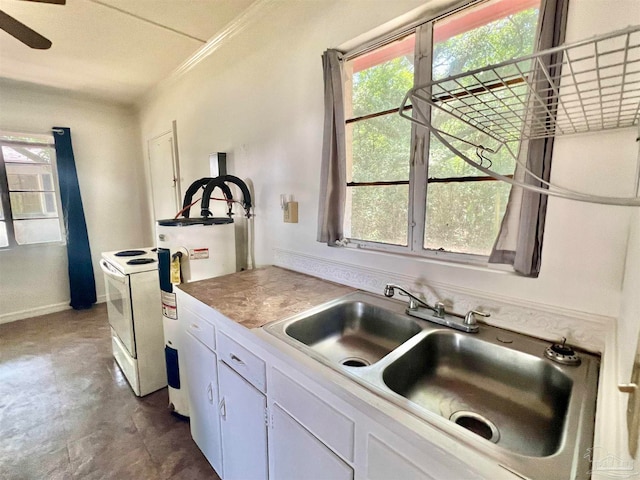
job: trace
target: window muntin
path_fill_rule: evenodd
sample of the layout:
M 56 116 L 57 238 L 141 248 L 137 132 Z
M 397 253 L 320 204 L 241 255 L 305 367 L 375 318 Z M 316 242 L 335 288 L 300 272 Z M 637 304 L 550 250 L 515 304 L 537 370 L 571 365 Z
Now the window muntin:
M 507 203 L 510 186 L 483 175 L 431 137 L 425 160 L 427 167 L 411 168 L 411 154 L 423 145 L 416 138 L 416 129 L 397 115 L 397 108 L 414 81 L 414 55 L 415 33 L 344 63 L 347 79 L 345 91 L 347 123 L 347 202 L 345 214 L 345 236 L 360 243 L 379 242 L 404 247 L 405 251 L 421 254 L 432 250 L 488 256 L 496 237 Z M 434 80 L 533 52 L 540 0 L 491 0 L 471 7 L 432 23 L 433 34 L 431 74 Z M 472 139 L 479 134 L 466 125 L 435 109 L 432 113 L 432 123 L 437 127 L 446 123 L 446 131 L 459 133 L 460 138 Z M 491 157 L 493 170 L 506 175 L 513 174 L 514 161 L 505 153 Z M 413 202 L 410 196 L 410 182 L 416 188 L 427 188 L 426 200 Z M 403 193 L 390 194 L 389 186 L 404 187 Z M 495 102 L 500 102 L 500 91 L 494 93 Z M 396 126 L 392 120 L 396 116 L 401 122 Z M 470 95 L 467 102 L 475 102 Z M 409 125 L 402 128 L 402 120 Z
M 59 208 L 55 159 L 55 151 L 51 135 L 36 135 L 1 133 L 0 138 L 1 165 L 0 172 L 0 189 L 2 193 L 0 228 L 0 247 L 7 247 L 14 244 L 21 245 L 62 241 L 62 229 Z

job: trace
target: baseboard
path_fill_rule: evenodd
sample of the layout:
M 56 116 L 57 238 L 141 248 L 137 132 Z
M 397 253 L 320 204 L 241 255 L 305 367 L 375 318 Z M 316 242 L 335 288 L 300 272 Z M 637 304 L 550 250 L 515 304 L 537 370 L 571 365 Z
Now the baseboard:
M 53 313 L 55 313 L 71 309 L 68 299 L 67 301 L 49 305 L 41 306 L 0 315 L 0 324 L 3 324 L 25 319 Z M 102 295 L 98 295 L 97 300 L 97 304 L 106 302 L 106 295 Z
M 411 286 L 415 291 L 423 294 L 428 302 L 443 301 L 455 311 L 463 313 L 480 307 L 491 314 L 485 323 L 556 342 L 562 337 L 566 337 L 569 343 L 593 352 L 602 352 L 608 335 L 615 326 L 615 318 L 525 300 L 461 287 L 455 285 L 438 282 L 431 282 L 427 285 L 420 287 L 423 282 L 418 277 L 325 259 L 320 257 L 282 249 L 274 249 L 274 264 L 278 266 L 314 276 L 377 294 L 382 294 L 385 285 L 390 282 Z

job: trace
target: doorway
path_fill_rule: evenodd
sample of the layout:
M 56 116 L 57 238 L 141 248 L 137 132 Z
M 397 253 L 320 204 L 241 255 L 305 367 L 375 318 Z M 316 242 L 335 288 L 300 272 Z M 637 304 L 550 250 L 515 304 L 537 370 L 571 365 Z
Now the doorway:
M 154 220 L 173 218 L 181 207 L 181 198 L 179 168 L 177 149 L 176 124 L 174 120 L 172 129 L 148 140 L 148 148 L 149 166 L 152 194 Z

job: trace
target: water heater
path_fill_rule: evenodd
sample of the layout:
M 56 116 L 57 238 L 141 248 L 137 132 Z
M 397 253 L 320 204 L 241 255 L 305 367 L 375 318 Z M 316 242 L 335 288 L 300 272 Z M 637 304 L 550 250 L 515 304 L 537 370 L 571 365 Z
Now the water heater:
M 196 281 L 236 272 L 235 226 L 232 218 L 204 217 L 202 218 L 183 218 L 158 221 L 156 229 L 162 307 L 170 407 L 176 413 L 183 416 L 189 416 L 189 407 L 184 375 L 180 376 L 181 349 L 183 342 L 182 335 L 185 329 L 180 323 L 173 287 L 177 284 Z

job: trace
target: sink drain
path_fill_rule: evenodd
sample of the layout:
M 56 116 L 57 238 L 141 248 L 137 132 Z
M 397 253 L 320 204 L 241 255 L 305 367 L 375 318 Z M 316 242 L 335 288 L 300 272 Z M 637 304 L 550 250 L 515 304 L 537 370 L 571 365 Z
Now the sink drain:
M 467 411 L 459 411 L 454 413 L 450 416 L 450 420 L 472 432 L 494 443 L 497 443 L 500 437 L 497 427 L 490 421 L 484 417 L 476 413 Z
M 358 357 L 348 357 L 350 358 L 343 359 L 340 363 L 345 366 L 354 367 L 363 367 L 371 365 L 369 364 L 371 363 L 366 360 Z

